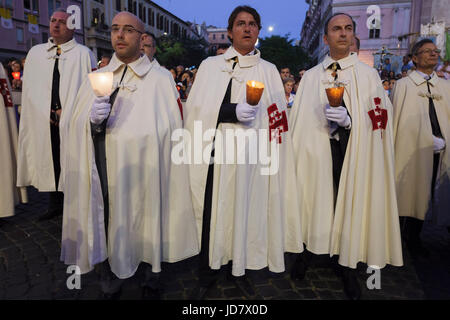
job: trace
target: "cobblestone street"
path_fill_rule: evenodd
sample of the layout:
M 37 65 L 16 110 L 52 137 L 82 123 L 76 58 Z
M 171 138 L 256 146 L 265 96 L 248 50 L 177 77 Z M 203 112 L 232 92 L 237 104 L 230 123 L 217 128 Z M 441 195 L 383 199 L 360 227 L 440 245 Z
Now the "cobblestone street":
M 48 221 L 40 222 L 36 219 L 45 211 L 47 204 L 47 194 L 42 194 L 33 189 L 28 188 L 29 203 L 16 206 L 16 216 L 0 220 L 0 299 L 45 299 L 92 300 L 100 297 L 100 289 L 94 271 L 81 277 L 81 289 L 69 290 L 66 285 L 67 278 L 71 275 L 66 273 L 67 267 L 59 261 L 62 217 L 58 217 Z M 369 277 L 363 264 L 358 267 L 362 291 L 362 299 L 385 299 L 389 300 L 400 299 L 450 299 L 450 235 L 445 228 L 437 228 L 426 223 L 422 237 L 425 245 L 431 252 L 430 258 L 413 262 L 404 250 L 404 267 L 388 266 L 381 271 L 381 289 L 367 290 L 366 281 Z M 247 272 L 249 278 L 255 287 L 258 299 L 278 299 L 282 300 L 303 299 L 346 299 L 342 286 L 342 281 L 333 271 L 326 257 L 319 256 L 315 259 L 304 280 L 298 283 L 291 281 L 288 271 L 277 275 L 266 270 Z M 181 262 L 172 264 L 163 264 L 163 271 L 161 276 L 163 291 L 162 296 L 163 300 L 187 299 L 190 291 L 196 283 L 197 278 L 196 269 L 198 258 L 194 257 Z M 246 299 L 230 279 L 229 268 L 223 267 L 219 282 L 207 293 L 207 299 Z M 143 278 L 143 268 L 139 268 L 135 276 L 125 282 L 120 299 L 141 299 L 140 283 Z M 286 253 L 287 270 L 290 270 L 295 257 Z

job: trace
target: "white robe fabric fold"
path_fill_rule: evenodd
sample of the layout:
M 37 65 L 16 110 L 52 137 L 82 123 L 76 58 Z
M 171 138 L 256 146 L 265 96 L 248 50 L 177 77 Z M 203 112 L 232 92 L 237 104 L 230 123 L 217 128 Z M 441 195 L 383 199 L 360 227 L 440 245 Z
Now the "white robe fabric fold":
M 328 122 L 323 112 L 328 103 L 323 81 L 331 80 L 331 71 L 326 69 L 333 61 L 329 56 L 320 64 L 305 73 L 297 92 L 290 116 L 301 210 L 304 241 L 308 250 L 318 254 L 339 255 L 339 264 L 354 269 L 359 261 L 382 268 L 387 264 L 399 266 L 403 265 L 398 214 L 394 180 L 394 163 L 392 129 L 392 107 L 381 85 L 381 81 L 375 70 L 360 62 L 355 53 L 338 61 L 342 70 L 338 70 L 339 80 L 347 82 L 344 93 L 344 101 L 353 122 L 340 178 L 339 190 L 334 208 L 332 161 Z M 383 120 L 383 115 L 387 117 L 387 122 Z
M 57 48 L 55 48 L 51 37 L 46 44 L 42 44 L 32 47 L 27 56 L 24 71 L 23 80 L 22 103 L 19 133 L 18 175 L 17 186 L 27 186 L 31 185 L 44 192 L 56 190 L 51 145 L 50 126 L 51 99 L 53 72 Z M 93 54 L 90 49 L 78 43 L 73 39 L 61 45 L 61 54 L 59 59 L 60 87 L 59 93 L 62 111 L 59 127 L 60 131 L 60 151 L 61 167 L 60 192 L 63 187 L 65 147 L 68 124 L 71 118 L 73 104 L 81 83 L 87 78 L 87 74 L 96 68 L 96 62 Z
M 176 165 L 171 160 L 172 145 L 171 136 L 173 131 L 182 127 L 175 86 L 169 75 L 152 65 L 145 55 L 129 65 L 111 112 L 106 131 L 106 151 L 109 199 L 109 232 L 106 240 L 101 186 L 96 166 L 89 117 L 92 104 L 95 97 L 89 81 L 85 81 L 79 90 L 69 131 L 68 154 L 66 165 L 65 192 L 61 259 L 67 264 L 77 264 L 83 274 L 93 269 L 94 265 L 108 259 L 112 270 L 116 276 L 122 279 L 132 276 L 142 261 L 152 265 L 153 272 L 160 272 L 162 261 L 175 262 L 198 254 L 197 234 L 189 191 L 188 170 L 185 165 Z M 114 55 L 109 65 L 100 70 L 114 72 L 114 83 L 118 83 L 125 67 Z
M 11 89 L 6 72 L 0 64 L 0 179 L 1 183 L 0 190 L 0 218 L 7 217 L 14 215 L 14 208 L 20 199 L 20 193 L 16 186 L 17 168 L 17 145 L 18 135 L 17 122 L 11 94 Z
M 394 130 L 395 152 L 396 185 L 399 211 L 400 216 L 413 217 L 421 220 L 425 220 L 429 211 L 430 217 L 436 224 L 450 226 L 450 220 L 450 86 L 450 82 L 439 78 L 434 72 L 430 83 L 431 93 L 435 95 L 434 104 L 439 124 L 443 137 L 446 142 L 446 148 L 440 155 L 440 160 L 434 193 L 435 197 L 431 202 L 431 186 L 433 170 L 433 141 L 429 110 L 428 88 L 425 79 L 415 71 L 397 82 L 392 94 L 394 109 Z
M 241 56 L 231 47 L 225 54 L 204 60 L 200 66 L 186 104 L 185 128 L 189 131 L 191 138 L 187 148 L 191 152 L 190 181 L 199 239 L 201 235 L 205 190 L 209 163 L 202 160 L 203 154 L 208 162 L 211 151 L 211 144 L 215 138 L 215 156 L 209 250 L 209 264 L 212 269 L 217 269 L 233 260 L 232 274 L 236 276 L 244 275 L 246 269 L 258 270 L 267 267 L 273 272 L 281 272 L 285 271 L 284 252 L 303 252 L 300 220 L 291 141 L 288 130 L 284 92 L 280 77 L 275 66 L 261 59 L 259 51 L 253 56 Z M 254 80 L 262 82 L 265 86 L 255 119 L 248 125 L 241 123 L 220 123 L 215 131 L 220 108 L 230 79 L 233 79 L 231 103 L 246 102 L 246 80 Z M 262 153 L 272 157 L 272 164 L 277 160 L 279 169 L 273 171 L 271 175 L 261 173 L 270 166 L 262 163 L 261 158 L 251 162 L 249 156 L 258 157 L 257 151 L 249 151 L 249 140 L 244 142 L 245 149 L 237 150 L 237 137 L 219 143 L 218 132 L 224 137 L 228 129 L 233 134 L 238 130 L 251 134 L 247 129 L 254 130 L 257 136 L 255 140 L 259 153 L 264 146 L 268 151 Z M 285 126 L 279 126 L 280 135 L 270 140 L 269 120 L 286 120 Z M 234 56 L 238 56 L 239 61 L 234 70 L 230 59 Z M 237 164 L 238 154 L 247 159 L 245 164 Z M 278 154 L 271 152 L 271 146 L 278 147 Z M 211 134 L 202 138 L 208 129 Z M 226 162 L 227 155 L 234 161 Z M 262 131 L 268 135 L 259 136 Z M 220 158 L 224 163 L 217 163 Z

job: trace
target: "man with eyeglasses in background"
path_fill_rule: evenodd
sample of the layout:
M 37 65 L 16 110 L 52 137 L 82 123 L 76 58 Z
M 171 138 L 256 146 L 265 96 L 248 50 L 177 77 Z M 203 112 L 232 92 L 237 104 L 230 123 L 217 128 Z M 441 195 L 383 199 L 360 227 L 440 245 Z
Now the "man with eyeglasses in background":
M 159 299 L 159 277 L 162 261 L 175 262 L 198 253 L 197 235 L 189 191 L 188 170 L 183 164 L 175 165 L 171 160 L 171 135 L 173 131 L 182 127 L 182 119 L 177 101 L 178 97 L 171 75 L 151 63 L 146 55 L 141 53 L 141 47 L 144 37 L 144 25 L 139 18 L 128 12 L 120 12 L 112 19 L 111 40 L 114 53 L 110 63 L 100 71 L 113 73 L 114 90 L 110 96 L 96 97 L 89 81 L 85 81 L 79 91 L 75 104 L 75 111 L 70 127 L 66 182 L 67 196 L 64 202 L 64 211 L 61 259 L 67 264 L 79 266 L 83 274 L 95 268 L 99 273 L 101 289 L 105 298 L 113 299 L 119 297 L 123 281 L 133 276 L 141 262 L 146 263 L 142 295 L 146 298 Z
M 431 39 L 423 39 L 415 44 L 412 49 L 412 60 L 417 69 L 396 83 L 392 95 L 394 110 L 394 133 L 395 155 L 396 187 L 398 200 L 399 216 L 404 217 L 402 229 L 406 238 L 408 249 L 413 258 L 428 257 L 429 253 L 421 244 L 420 236 L 424 219 L 431 219 L 437 225 L 450 226 L 450 156 L 448 145 L 450 138 L 450 82 L 438 77 L 434 70 L 438 62 L 440 51 Z
M 154 56 L 156 52 L 156 40 L 154 35 L 150 32 L 144 32 L 144 37 L 142 41 L 141 48 L 142 53 L 146 54 L 150 61 L 154 64 L 159 67 L 160 65 L 156 59 L 155 60 Z
M 50 219 L 63 213 L 63 193 L 59 192 L 63 186 L 64 157 L 67 135 L 67 127 L 72 115 L 72 107 L 78 90 L 88 73 L 97 68 L 95 57 L 89 48 L 77 43 L 74 37 L 74 29 L 69 29 L 66 22 L 70 16 L 64 9 L 57 9 L 50 18 L 50 37 L 47 43 L 34 46 L 29 52 L 26 59 L 23 78 L 22 107 L 19 132 L 18 161 L 18 174 L 17 185 L 21 187 L 32 185 L 41 192 L 50 192 L 48 211 L 38 219 L 45 220 Z

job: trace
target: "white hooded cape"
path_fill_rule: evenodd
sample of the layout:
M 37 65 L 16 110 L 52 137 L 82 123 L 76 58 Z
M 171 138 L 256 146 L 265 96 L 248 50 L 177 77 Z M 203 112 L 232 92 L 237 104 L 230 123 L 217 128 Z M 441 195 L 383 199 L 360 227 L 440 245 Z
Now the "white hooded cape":
M 394 118 L 395 160 L 397 196 L 400 216 L 408 216 L 423 220 L 430 209 L 432 213 L 430 217 L 438 224 L 450 226 L 450 88 L 450 82 L 439 78 L 434 72 L 430 81 L 431 93 L 437 95 L 434 101 L 435 108 L 442 134 L 446 143 L 446 148 L 440 156 L 440 162 L 435 187 L 433 203 L 431 203 L 431 187 L 433 168 L 433 142 L 431 124 L 429 116 L 429 100 L 426 95 L 428 91 L 426 81 L 416 70 L 397 82 L 393 92 Z
M 61 258 L 65 263 L 78 265 L 83 273 L 92 270 L 95 264 L 108 259 L 113 272 L 122 279 L 132 276 L 142 261 L 152 264 L 153 273 L 161 270 L 161 261 L 175 262 L 199 253 L 195 223 L 189 191 L 187 166 L 173 164 L 171 157 L 172 144 L 171 133 L 182 126 L 174 83 L 168 74 L 153 66 L 145 55 L 144 56 L 129 65 L 111 112 L 107 125 L 105 142 L 106 148 L 109 201 L 109 225 L 108 242 L 105 235 L 103 202 L 99 177 L 96 166 L 89 116 L 95 96 L 88 80 L 84 81 L 77 96 L 68 136 L 68 153 L 66 167 L 64 209 Z M 125 66 L 114 54 L 109 65 L 101 70 L 114 72 L 114 83 L 118 84 Z
M 231 46 L 225 54 L 207 59 L 201 63 L 194 83 L 186 103 L 185 128 L 189 131 L 192 138 L 187 149 L 191 152 L 190 179 L 194 208 L 197 221 L 199 240 L 201 236 L 205 189 L 209 162 L 194 160 L 205 155 L 207 161 L 211 152 L 211 144 L 215 136 L 215 160 L 220 159 L 221 146 L 216 132 L 202 140 L 202 132 L 216 129 L 219 111 L 229 82 L 233 77 L 231 103 L 246 102 L 246 80 L 255 80 L 264 83 L 265 87 L 255 119 L 249 126 L 239 123 L 220 123 L 217 130 L 225 136 L 225 129 L 261 129 L 267 134 L 264 138 L 258 137 L 257 142 L 267 147 L 267 153 L 278 161 L 279 169 L 273 171 L 271 175 L 262 175 L 262 169 L 269 166 L 262 164 L 259 157 L 256 164 L 236 164 L 236 145 L 230 149 L 234 151 L 233 163 L 225 164 L 215 162 L 210 230 L 209 257 L 209 264 L 212 269 L 218 269 L 229 261 L 233 261 L 232 273 L 236 276 L 244 275 L 246 269 L 260 269 L 268 266 L 271 272 L 281 272 L 285 271 L 284 252 L 301 252 L 303 248 L 297 196 L 291 140 L 288 130 L 283 86 L 276 67 L 260 58 L 260 52 L 256 49 L 256 54 L 251 56 L 241 56 Z M 270 115 L 281 121 L 286 120 L 286 127 L 280 126 L 281 134 L 270 142 L 269 117 L 268 110 L 270 106 L 277 109 Z M 245 143 L 245 153 L 247 161 L 249 154 L 256 156 L 256 152 L 250 152 L 248 139 Z M 238 55 L 238 63 L 233 71 L 230 59 Z M 271 153 L 271 145 L 278 147 L 279 157 Z M 201 124 L 203 131 L 198 133 L 194 125 L 196 121 Z M 222 159 L 226 159 L 225 151 Z
M 333 61 L 328 55 L 321 64 L 305 73 L 300 83 L 290 116 L 296 161 L 296 168 L 302 217 L 303 234 L 307 249 L 317 254 L 339 255 L 339 264 L 355 269 L 358 261 L 383 268 L 387 263 L 399 266 L 403 263 L 394 179 L 394 163 L 392 129 L 392 106 L 384 92 L 376 70 L 359 61 L 356 54 L 352 54 L 338 61 L 342 70 L 338 71 L 340 80 L 348 81 L 344 93 L 344 101 L 352 120 L 352 126 L 341 174 L 339 189 L 335 209 L 334 204 L 332 162 L 328 123 L 323 113 L 328 101 L 322 81 L 331 79 L 331 71 L 326 69 Z M 387 123 L 385 129 L 375 129 L 377 125 L 382 125 L 381 121 L 372 122 L 368 112 L 376 112 L 387 114 Z M 378 103 L 380 110 L 376 110 L 375 97 Z
M 57 48 L 50 37 L 47 43 L 34 46 L 27 55 L 24 69 L 21 114 L 19 130 L 19 149 L 17 186 L 24 186 L 32 185 L 40 191 L 55 191 L 55 181 L 52 157 L 50 130 L 50 121 L 51 97 L 53 73 Z M 72 112 L 72 107 L 79 88 L 82 82 L 92 70 L 96 68 L 96 64 L 93 52 L 73 39 L 61 45 L 61 54 L 59 59 L 60 87 L 59 93 L 62 111 L 60 122 L 60 154 L 61 164 L 63 163 L 68 125 Z M 61 171 L 60 186 L 63 186 L 64 168 L 62 164 Z
M 14 215 L 14 207 L 19 202 L 20 198 L 19 190 L 16 186 L 17 168 L 17 141 L 18 137 L 17 122 L 11 94 L 11 88 L 6 73 L 0 64 L 0 179 L 1 183 L 0 188 L 0 218 Z

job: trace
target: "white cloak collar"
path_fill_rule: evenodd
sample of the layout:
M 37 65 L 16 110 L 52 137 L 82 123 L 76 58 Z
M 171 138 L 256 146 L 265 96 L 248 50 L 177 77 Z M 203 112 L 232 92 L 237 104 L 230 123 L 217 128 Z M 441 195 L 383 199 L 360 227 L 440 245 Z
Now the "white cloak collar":
M 71 40 L 60 45 L 61 49 L 62 52 L 66 52 L 69 51 L 75 47 L 77 43 L 74 37 Z M 53 49 L 56 49 L 56 45 L 53 41 L 53 39 L 51 36 L 48 40 L 47 44 L 47 51 L 49 51 Z
M 128 67 L 132 69 L 135 74 L 140 77 L 144 76 L 149 72 L 153 65 L 145 54 L 138 59 L 129 64 L 128 63 Z M 117 58 L 116 54 L 114 53 L 112 58 L 109 64 L 108 65 L 110 71 L 114 72 L 120 68 L 125 64 Z
M 342 70 L 354 65 L 358 61 L 357 54 L 353 52 L 351 52 L 348 56 L 337 61 L 336 61 L 329 56 L 331 55 L 327 55 L 322 62 L 322 65 L 325 70 L 334 62 L 338 62 L 340 67 Z
M 259 50 L 255 48 L 255 54 L 250 56 L 243 56 L 238 52 L 235 50 L 233 46 L 231 46 L 223 55 L 224 59 L 227 61 L 237 56 L 238 58 L 238 63 L 240 68 L 252 67 L 258 64 L 260 59 L 260 52 Z
M 415 71 L 412 72 L 407 76 L 418 86 L 426 82 L 426 80 L 420 73 L 415 70 Z M 433 87 L 436 85 L 437 79 L 438 78 L 435 72 L 433 71 L 432 75 L 431 73 L 431 78 L 429 81 L 429 82 Z

